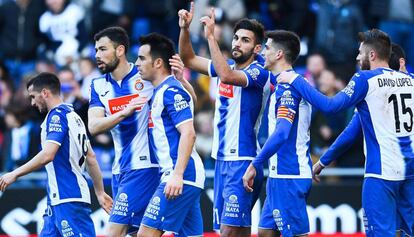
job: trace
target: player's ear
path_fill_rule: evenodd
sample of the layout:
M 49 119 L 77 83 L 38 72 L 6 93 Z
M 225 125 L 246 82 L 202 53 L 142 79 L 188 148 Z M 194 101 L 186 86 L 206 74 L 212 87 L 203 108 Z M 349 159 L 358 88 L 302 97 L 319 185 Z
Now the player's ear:
M 256 54 L 260 54 L 262 50 L 262 45 L 260 44 L 256 44 L 254 48 L 254 53 Z
M 373 51 L 375 50 L 370 50 L 369 53 L 369 59 L 370 61 L 374 61 L 377 57 L 377 52 Z
M 118 57 L 122 57 L 120 56 L 125 55 L 125 46 L 123 45 L 118 45 L 116 48 L 116 56 Z
M 156 58 L 153 63 L 153 64 L 155 68 L 159 68 L 163 67 L 164 62 L 163 61 L 161 58 Z
M 284 56 L 284 51 L 280 49 L 276 51 L 276 59 L 278 60 Z

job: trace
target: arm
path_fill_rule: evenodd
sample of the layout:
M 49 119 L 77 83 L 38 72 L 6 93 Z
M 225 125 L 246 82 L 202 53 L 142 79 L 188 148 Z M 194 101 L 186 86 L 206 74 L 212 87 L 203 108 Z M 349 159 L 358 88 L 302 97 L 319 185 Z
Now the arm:
M 15 182 L 18 178 L 41 168 L 53 160 L 57 152 L 60 147 L 59 145 L 53 142 L 46 142 L 44 148 L 35 156 L 29 161 L 25 164 L 21 166 L 13 171 L 9 173 L 4 174 L 0 179 L 0 190 L 3 191 L 11 184 Z
M 256 169 L 262 169 L 263 167 L 263 163 L 266 161 L 275 154 L 286 141 L 288 138 L 292 124 L 287 120 L 285 119 L 277 119 L 277 123 L 276 128 L 272 135 L 269 138 L 264 145 L 262 150 L 261 151 L 253 161 L 252 164 Z
M 190 13 L 186 10 L 182 9 L 178 12 L 179 20 L 180 31 L 179 40 L 179 54 L 185 65 L 191 69 L 203 74 L 208 75 L 209 60 L 205 58 L 196 55 L 193 49 L 190 37 L 189 26 L 191 23 L 194 12 L 194 2 L 191 2 Z
M 171 87 L 164 92 L 164 105 L 171 120 L 180 134 L 180 138 L 178 146 L 177 159 L 173 172 L 165 187 L 164 192 L 167 198 L 167 199 L 174 198 L 182 194 L 183 186 L 183 176 L 192 152 L 196 137 L 193 122 L 193 115 L 190 103 L 191 100 L 190 95 L 181 88 L 177 87 Z M 180 107 L 174 106 L 179 102 Z M 181 98 L 178 102 L 177 98 Z
M 216 72 L 219 77 L 221 82 L 227 84 L 246 87 L 248 85 L 248 81 L 245 74 L 239 70 L 232 70 L 224 57 L 221 52 L 217 42 L 214 37 L 215 17 L 214 9 L 211 9 L 211 16 L 206 16 L 200 19 L 201 23 L 204 24 L 205 35 L 207 39 L 208 43 L 213 64 Z
M 313 106 L 319 110 L 325 113 L 335 113 L 351 106 L 355 105 L 359 102 L 364 99 L 367 93 L 368 89 L 368 84 L 357 72 L 353 77 L 347 86 L 347 87 L 333 97 L 328 97 L 324 95 L 311 86 L 303 77 L 299 76 L 295 73 L 291 72 L 282 72 L 278 78 L 278 83 L 290 83 L 303 97 L 307 101 Z
M 180 138 L 178 150 L 178 156 L 172 176 L 166 185 L 164 192 L 168 200 L 169 199 L 174 198 L 182 194 L 183 188 L 183 176 L 189 160 L 195 141 L 196 137 L 192 120 L 185 122 L 177 127 L 177 128 L 180 133 Z
M 96 156 L 92 148 L 89 143 L 88 148 L 89 146 L 88 151 L 86 157 L 86 161 L 88 173 L 92 179 L 95 192 L 95 193 L 102 208 L 109 214 L 110 211 L 112 207 L 112 202 L 113 202 L 111 197 L 105 193 L 103 183 L 101 172 L 98 163 L 96 159 Z
M 132 104 L 134 105 L 129 105 L 123 110 L 119 112 L 106 117 L 105 116 L 105 112 L 103 108 L 99 107 L 93 107 L 88 110 L 88 128 L 91 135 L 96 135 L 107 131 L 113 128 L 114 127 L 127 117 L 131 115 L 134 111 L 142 105 L 136 105 Z

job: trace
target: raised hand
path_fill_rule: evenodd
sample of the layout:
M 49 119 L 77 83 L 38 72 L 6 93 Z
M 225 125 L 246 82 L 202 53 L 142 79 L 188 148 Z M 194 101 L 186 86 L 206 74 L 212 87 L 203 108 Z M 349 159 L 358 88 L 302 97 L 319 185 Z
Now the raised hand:
M 184 79 L 184 75 L 183 77 L 184 71 L 184 64 L 178 54 L 174 54 L 172 58 L 169 59 L 169 63 L 171 67 L 172 71 L 172 74 L 180 81 Z
M 205 38 L 208 39 L 211 37 L 215 38 L 214 37 L 215 19 L 215 12 L 214 8 L 211 8 L 209 16 L 204 16 L 201 18 L 200 19 L 200 23 L 204 25 L 204 30 Z
M 188 11 L 184 9 L 179 10 L 178 14 L 179 18 L 179 27 L 182 28 L 188 28 L 190 25 L 191 24 L 194 13 L 194 2 L 191 2 L 190 11 Z

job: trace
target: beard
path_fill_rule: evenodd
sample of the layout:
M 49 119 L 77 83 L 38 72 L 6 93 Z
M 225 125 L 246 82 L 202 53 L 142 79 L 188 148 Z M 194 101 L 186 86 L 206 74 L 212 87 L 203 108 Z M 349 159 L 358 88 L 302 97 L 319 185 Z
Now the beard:
M 368 58 L 366 57 L 367 58 L 363 58 L 360 63 L 360 66 L 361 70 L 370 70 L 370 64 Z
M 99 70 L 101 74 L 111 73 L 112 72 L 116 69 L 119 64 L 120 60 L 116 57 L 113 58 L 115 59 L 108 63 L 101 62 L 103 61 L 99 61 L 96 63 L 100 63 L 104 66 L 101 67 L 98 67 L 98 71 Z
M 236 49 L 233 48 L 232 51 L 232 59 L 238 64 L 242 64 L 246 62 L 246 61 L 250 59 L 250 57 L 254 54 L 253 51 L 251 51 L 244 53 L 240 50 Z M 236 56 L 235 57 L 234 52 L 239 52 L 240 54 L 240 56 Z

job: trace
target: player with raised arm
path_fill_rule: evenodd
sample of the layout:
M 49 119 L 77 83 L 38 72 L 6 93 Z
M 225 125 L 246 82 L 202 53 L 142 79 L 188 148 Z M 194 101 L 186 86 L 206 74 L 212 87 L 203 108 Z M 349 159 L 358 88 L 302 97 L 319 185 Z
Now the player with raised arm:
M 306 207 L 306 200 L 311 188 L 312 180 L 312 162 L 310 158 L 309 143 L 310 139 L 309 130 L 311 119 L 311 107 L 290 84 L 276 84 L 274 93 L 270 96 L 269 115 L 269 132 L 270 136 L 264 145 L 261 151 L 249 166 L 243 177 L 243 183 L 246 190 L 250 192 L 254 191 L 252 184 L 257 171 L 263 169 L 264 162 L 269 160 L 269 177 L 266 190 L 267 194 L 259 225 L 259 237 L 270 237 L 279 235 L 278 229 L 283 237 L 308 236 L 309 228 L 309 222 Z M 265 61 L 265 68 L 271 71 L 276 77 L 283 71 L 293 71 L 292 66 L 300 53 L 300 41 L 298 36 L 293 32 L 281 30 L 267 32 L 267 40 L 264 53 Z
M 264 35 L 264 28 L 258 21 L 250 19 L 243 19 L 235 24 L 232 45 L 232 59 L 227 61 L 221 53 L 214 35 L 214 9 L 209 16 L 204 17 L 200 20 L 204 27 L 205 36 L 208 42 L 212 60 L 195 55 L 190 40 L 189 26 L 191 23 L 194 12 L 194 3 L 191 3 L 191 10 L 189 11 L 183 9 L 178 12 L 180 29 L 179 46 L 179 53 L 185 65 L 191 69 L 211 76 L 218 84 L 217 89 L 214 120 L 214 132 L 212 152 L 212 157 L 216 160 L 214 186 L 214 206 L 213 215 L 214 229 L 221 229 L 221 236 L 230 237 L 236 237 L 250 236 L 251 216 L 251 210 L 258 197 L 263 175 L 259 174 L 256 178 L 254 193 L 247 192 L 242 185 L 242 175 L 256 155 L 259 149 L 256 135 L 259 115 L 266 99 L 265 91 L 270 89 L 268 85 L 270 74 L 263 66 L 263 58 L 259 55 Z
M 289 73 L 279 77 L 277 81 L 290 83 L 310 103 L 322 111 L 332 113 L 346 108 L 355 105 L 360 119 L 360 124 L 352 125 L 357 132 L 359 125 L 363 132 L 366 158 L 362 202 L 364 212 L 366 236 L 395 236 L 398 201 L 402 195 L 400 191 L 404 188 L 405 180 L 414 178 L 414 155 L 412 145 L 414 137 L 413 125 L 414 91 L 414 80 L 406 74 L 390 69 L 388 62 L 391 51 L 391 45 L 390 38 L 384 32 L 374 29 L 359 34 L 361 42 L 357 59 L 360 63 L 362 70 L 355 74 L 345 89 L 333 97 L 329 98 L 321 94 L 311 87 L 303 80 Z
M 194 148 L 195 136 L 196 138 L 193 122 L 193 104 L 191 96 L 176 78 L 177 73 L 183 73 L 174 64 L 170 67 L 169 60 L 174 56 L 174 47 L 173 42 L 164 36 L 155 33 L 140 37 L 140 45 L 137 62 L 142 78 L 151 82 L 154 87 L 154 94 L 150 102 L 149 136 L 151 149 L 159 162 L 161 171 L 161 182 L 148 205 L 138 233 L 138 237 L 159 237 L 166 231 L 171 231 L 180 236 L 203 236 L 203 225 L 199 200 L 201 192 L 204 187 L 205 174 L 201 159 Z
M 112 207 L 112 199 L 104 191 L 101 172 L 94 153 L 90 145 L 85 126 L 80 118 L 74 111 L 72 105 L 64 104 L 60 96 L 60 83 L 56 75 L 49 73 L 41 73 L 28 82 L 27 89 L 33 106 L 38 108 L 40 112 L 48 112 L 44 121 L 41 126 L 41 132 L 42 150 L 27 163 L 9 173 L 4 174 L 0 179 L 0 190 L 3 191 L 20 177 L 45 166 L 47 173 L 47 208 L 43 217 L 44 225 L 39 236 L 43 237 L 70 236 L 80 236 L 95 237 L 94 225 L 90 215 L 90 195 L 88 185 L 83 173 L 86 166 L 94 185 L 95 193 L 102 208 L 109 214 Z

